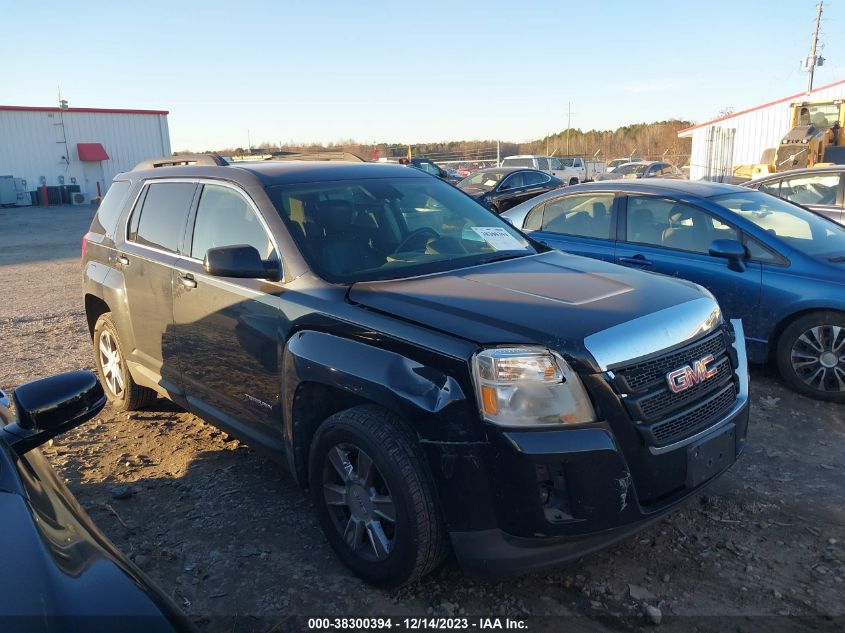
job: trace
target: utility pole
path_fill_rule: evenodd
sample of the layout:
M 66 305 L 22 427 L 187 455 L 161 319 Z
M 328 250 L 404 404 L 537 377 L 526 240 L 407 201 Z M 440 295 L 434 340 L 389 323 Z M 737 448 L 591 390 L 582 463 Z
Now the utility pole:
M 501 165 L 500 150 L 500 142 L 501 141 L 497 140 L 496 151 L 497 152 L 496 157 L 496 163 L 497 167 Z
M 821 21 L 823 10 L 823 0 L 819 0 L 817 7 L 817 12 L 815 28 L 812 38 L 811 48 L 809 56 L 805 59 L 803 65 L 809 74 L 808 81 L 807 93 L 811 92 L 813 88 L 814 71 L 817 66 L 822 66 L 824 62 L 824 58 L 817 55 L 817 47 Z
M 571 117 L 571 102 L 568 102 L 567 130 L 566 137 L 566 151 L 567 157 L 570 153 L 570 139 Z

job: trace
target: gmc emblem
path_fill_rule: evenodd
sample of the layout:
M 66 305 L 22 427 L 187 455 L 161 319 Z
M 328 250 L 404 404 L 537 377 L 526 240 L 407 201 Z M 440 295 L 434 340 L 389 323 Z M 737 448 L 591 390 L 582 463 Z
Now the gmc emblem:
M 714 368 L 708 368 L 708 365 L 714 361 L 714 357 L 712 354 L 703 357 L 695 361 L 690 365 L 686 365 L 670 372 L 666 374 L 666 378 L 669 388 L 672 393 L 680 393 L 712 377 L 718 373 L 718 369 Z

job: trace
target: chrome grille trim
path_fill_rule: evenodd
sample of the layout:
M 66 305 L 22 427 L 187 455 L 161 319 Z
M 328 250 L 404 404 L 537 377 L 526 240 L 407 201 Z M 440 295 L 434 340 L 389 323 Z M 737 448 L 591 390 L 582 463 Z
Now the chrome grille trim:
M 616 367 L 655 355 L 655 350 L 665 350 L 680 346 L 687 342 L 698 338 L 722 324 L 721 310 L 711 294 L 700 298 L 648 314 L 587 336 L 584 340 L 585 346 L 596 361 L 602 372 Z

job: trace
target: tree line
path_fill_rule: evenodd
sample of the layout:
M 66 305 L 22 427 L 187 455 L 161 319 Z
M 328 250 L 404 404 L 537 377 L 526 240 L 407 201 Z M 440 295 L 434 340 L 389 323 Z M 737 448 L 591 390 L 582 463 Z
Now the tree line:
M 621 157 L 636 156 L 648 160 L 664 158 L 680 166 L 686 163 L 690 154 L 691 138 L 677 138 L 678 131 L 693 124 L 689 121 L 674 119 L 665 121 L 627 125 L 613 130 L 597 130 L 565 129 L 555 134 L 524 143 L 498 142 L 498 152 L 501 157 L 515 154 L 564 155 L 580 155 L 606 161 Z M 243 156 L 251 154 L 271 154 L 275 152 L 313 153 L 324 151 L 343 151 L 353 153 L 365 159 L 399 157 L 406 156 L 407 145 L 397 143 L 361 144 L 350 138 L 327 144 L 274 143 L 264 142 L 250 148 L 229 147 L 205 151 L 226 156 Z M 427 157 L 437 161 L 466 161 L 495 160 L 497 150 L 497 140 L 480 140 L 411 144 L 411 151 L 414 156 Z

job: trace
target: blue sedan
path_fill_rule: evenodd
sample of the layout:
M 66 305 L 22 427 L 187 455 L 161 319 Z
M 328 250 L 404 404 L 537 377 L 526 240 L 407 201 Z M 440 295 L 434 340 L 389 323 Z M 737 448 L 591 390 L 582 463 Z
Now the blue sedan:
M 517 206 L 503 214 L 508 221 L 550 247 L 639 269 L 684 278 L 706 287 L 716 296 L 727 318 L 742 318 L 749 360 L 760 364 L 774 359 L 783 378 L 798 392 L 818 399 L 845 402 L 845 227 L 820 215 L 765 193 L 719 183 L 655 179 L 599 182 L 579 185 L 545 194 Z

